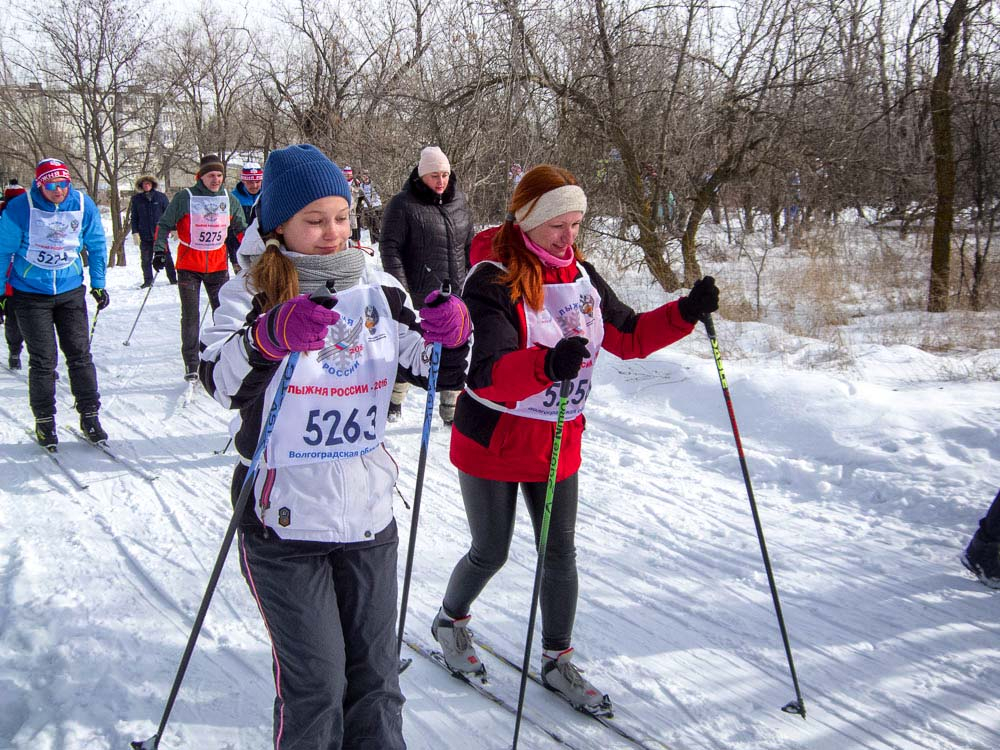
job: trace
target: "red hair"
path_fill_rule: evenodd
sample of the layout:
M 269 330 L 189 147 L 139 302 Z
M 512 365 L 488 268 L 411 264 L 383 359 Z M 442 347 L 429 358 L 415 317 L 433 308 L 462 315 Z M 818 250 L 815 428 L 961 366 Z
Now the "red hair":
M 520 232 L 515 226 L 513 217 L 515 213 L 527 207 L 533 208 L 538 199 L 547 192 L 568 185 L 578 185 L 576 178 L 567 170 L 550 164 L 541 164 L 524 173 L 512 196 L 507 218 L 493 238 L 493 253 L 495 258 L 506 266 L 507 272 L 499 278 L 502 283 L 509 284 L 511 288 L 511 299 L 515 302 L 522 297 L 533 310 L 541 310 L 543 303 L 543 264 L 536 254 L 527 249 Z M 582 260 L 583 256 L 574 242 L 573 251 L 577 260 Z

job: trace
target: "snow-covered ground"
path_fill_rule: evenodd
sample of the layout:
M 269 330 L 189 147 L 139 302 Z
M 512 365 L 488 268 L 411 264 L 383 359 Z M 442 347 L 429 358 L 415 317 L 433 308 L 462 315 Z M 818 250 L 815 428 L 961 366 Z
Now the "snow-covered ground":
M 906 344 L 844 343 L 833 357 L 829 345 L 757 323 L 732 323 L 718 317 L 719 339 L 808 715 L 806 720 L 779 711 L 794 695 L 715 366 L 704 330 L 644 361 L 624 362 L 603 354 L 588 410 L 578 532 L 581 587 L 575 645 L 588 677 L 613 697 L 622 722 L 651 748 L 733 750 L 996 750 L 1000 745 L 1000 596 L 973 580 L 956 558 L 1000 484 L 1000 348 L 933 353 Z M 151 482 L 76 439 L 65 429 L 76 423 L 65 376 L 59 383 L 60 456 L 88 487 L 81 491 L 32 443 L 25 376 L 0 371 L 0 747 L 22 750 L 119 750 L 154 733 L 230 515 L 227 413 L 202 393 L 184 406 L 177 292 L 159 278 L 128 348 L 122 346 L 145 295 L 135 262 L 108 272 L 112 304 L 99 318 L 93 347 L 104 401 L 102 418 L 116 452 L 159 476 Z M 234 750 L 270 748 L 272 687 L 268 641 L 232 555 L 225 570 L 160 747 Z M 402 676 L 405 736 L 411 750 L 510 747 L 514 718 L 412 652 L 414 663 Z M 448 432 L 436 423 L 431 438 L 407 624 L 408 636 L 425 644 L 451 567 L 467 548 L 467 530 L 455 473 L 448 461 Z M 522 515 L 508 563 L 474 608 L 473 630 L 518 662 L 523 647 L 535 560 L 526 515 Z M 534 722 L 544 723 L 577 749 L 635 747 L 529 684 L 521 748 L 559 748 Z M 399 491 L 413 498 L 424 395 L 415 389 L 388 440 L 401 468 Z M 660 292 L 609 272 L 626 297 L 654 304 Z M 517 694 L 514 676 L 486 653 L 496 691 Z M 401 574 L 411 513 L 399 502 Z M 724 291 L 737 269 L 708 263 Z M 913 312 L 899 328 L 919 331 L 930 319 Z

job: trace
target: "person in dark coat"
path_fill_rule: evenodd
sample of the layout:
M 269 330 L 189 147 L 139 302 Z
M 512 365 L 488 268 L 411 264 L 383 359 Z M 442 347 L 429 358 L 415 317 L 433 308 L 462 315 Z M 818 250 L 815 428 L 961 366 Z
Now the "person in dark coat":
M 5 309 L 0 306 L 0 322 L 4 323 L 5 335 L 9 353 L 8 364 L 9 369 L 21 369 L 21 361 L 20 356 L 23 349 L 24 340 L 17 322 L 16 315 L 5 315 Z M 15 197 L 26 192 L 25 188 L 19 184 L 17 178 L 12 178 L 3 191 L 3 197 L 0 201 L 0 216 L 8 203 Z M 4 293 L 5 297 L 10 297 L 13 293 L 12 287 L 7 283 Z
M 465 194 L 458 189 L 457 180 L 446 155 L 437 146 L 426 146 L 421 152 L 419 161 L 399 193 L 390 200 L 384 211 L 379 249 L 384 270 L 400 281 L 408 291 L 415 307 L 419 310 L 424 299 L 447 279 L 456 293 L 461 291 L 469 265 L 469 250 L 474 232 L 471 214 Z M 458 391 L 440 391 L 440 414 L 446 426 L 452 424 Z M 398 381 L 393 390 L 389 415 L 390 422 L 399 420 L 408 385 Z
M 131 197 L 131 230 L 134 244 L 140 249 L 140 259 L 143 277 L 142 289 L 152 286 L 154 276 L 152 267 L 153 249 L 157 224 L 169 203 L 165 194 L 158 190 L 158 182 L 152 175 L 144 175 L 138 179 L 136 186 L 137 192 Z M 168 252 L 165 267 L 170 284 L 178 283 L 172 258 Z
M 960 559 L 964 566 L 974 574 L 985 585 L 994 589 L 1000 589 L 1000 491 L 985 515 L 980 521 L 978 528 Z

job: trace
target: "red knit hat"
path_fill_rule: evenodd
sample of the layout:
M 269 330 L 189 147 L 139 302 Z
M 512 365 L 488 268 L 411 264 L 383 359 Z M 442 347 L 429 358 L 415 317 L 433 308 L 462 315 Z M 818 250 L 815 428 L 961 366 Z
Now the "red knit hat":
M 245 162 L 241 171 L 241 181 L 246 181 L 259 182 L 263 180 L 263 169 L 257 162 Z
M 35 175 L 36 183 L 40 186 L 44 183 L 53 181 L 64 180 L 71 181 L 71 177 L 68 169 L 64 162 L 57 159 L 42 159 L 36 166 Z

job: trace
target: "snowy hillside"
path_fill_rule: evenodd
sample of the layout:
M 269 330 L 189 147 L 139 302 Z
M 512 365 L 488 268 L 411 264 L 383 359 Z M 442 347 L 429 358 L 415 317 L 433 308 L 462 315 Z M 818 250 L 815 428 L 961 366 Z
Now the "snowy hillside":
M 1000 349 L 937 355 L 908 345 L 859 344 L 848 368 L 815 367 L 826 347 L 758 324 L 717 321 L 724 362 L 769 547 L 808 719 L 779 711 L 794 696 L 715 366 L 704 330 L 645 361 L 624 362 L 603 354 L 588 409 L 578 535 L 581 581 L 575 645 L 587 678 L 612 695 L 620 723 L 650 748 L 733 750 L 996 750 L 1000 745 L 1000 597 L 967 575 L 956 558 L 1000 484 Z M 110 444 L 131 466 L 112 460 L 67 431 L 76 421 L 65 375 L 59 383 L 60 457 L 86 489 L 79 489 L 32 442 L 25 375 L 0 370 L 0 750 L 119 750 L 154 733 L 229 517 L 229 480 L 235 457 L 226 453 L 228 414 L 201 392 L 185 405 L 176 290 L 159 278 L 128 348 L 123 345 L 145 295 L 135 264 L 109 270 L 110 307 L 99 316 L 94 345 Z M 269 644 L 233 554 L 224 572 L 161 747 L 206 750 L 263 750 L 270 747 L 272 686 Z M 412 651 L 413 664 L 402 676 L 405 733 L 410 750 L 511 747 L 513 717 Z M 437 421 L 432 432 L 407 623 L 408 637 L 425 645 L 450 569 L 467 548 L 467 528 L 445 430 Z M 499 652 L 521 661 L 535 559 L 523 510 L 509 561 L 474 608 L 472 629 Z M 637 747 L 530 684 L 521 748 L 632 748 Z M 412 500 L 424 394 L 415 388 L 388 440 L 400 467 L 399 493 Z M 515 674 L 484 653 L 497 692 L 516 696 Z M 401 574 L 411 513 L 398 501 Z M 655 304 L 659 294 L 637 283 L 625 296 Z M 727 268 L 708 266 L 726 295 Z

